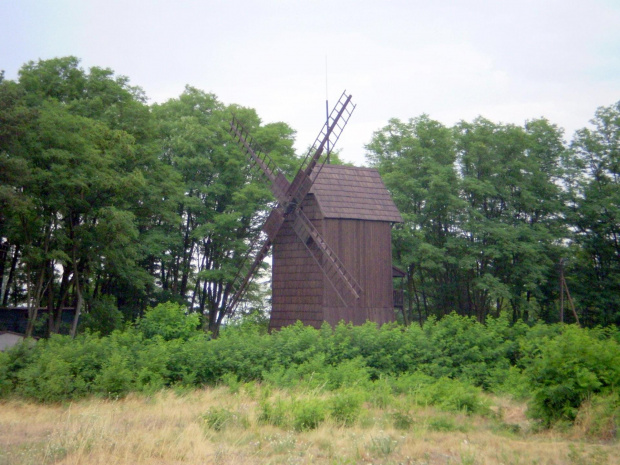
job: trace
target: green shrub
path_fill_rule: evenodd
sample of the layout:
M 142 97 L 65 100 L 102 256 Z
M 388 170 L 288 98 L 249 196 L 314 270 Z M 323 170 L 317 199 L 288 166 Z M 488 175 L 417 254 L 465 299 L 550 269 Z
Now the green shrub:
M 186 314 L 185 309 L 178 304 L 171 302 L 162 303 L 153 308 L 148 308 L 143 316 L 138 322 L 137 326 L 146 338 L 152 338 L 156 336 L 160 336 L 165 340 L 178 339 L 182 339 L 186 340 L 196 334 L 199 323 L 199 315 L 195 313 Z
M 338 423 L 349 426 L 355 423 L 361 412 L 362 405 L 364 401 L 364 394 L 358 390 L 346 389 L 335 393 L 329 400 L 328 405 L 330 416 Z
M 529 413 L 532 417 L 540 420 L 547 426 L 556 421 L 574 421 L 581 405 L 587 399 L 596 394 L 606 394 L 620 385 L 620 346 L 614 339 L 607 339 L 601 330 L 589 330 L 567 325 L 561 334 L 541 347 L 539 355 L 532 358 L 526 370 L 533 392 Z
M 123 313 L 117 308 L 114 296 L 105 295 L 98 299 L 96 299 L 91 303 L 89 311 L 80 316 L 80 331 L 85 331 L 96 332 L 104 336 L 111 334 L 115 330 L 121 330 L 123 326 Z
M 262 423 L 278 427 L 285 427 L 288 423 L 288 414 L 290 410 L 290 405 L 279 398 L 272 403 L 267 398 L 260 403 L 260 412 L 257 420 Z
M 531 385 L 528 377 L 519 367 L 512 366 L 509 370 L 502 374 L 502 376 L 496 378 L 496 383 L 489 389 L 496 394 L 506 394 L 518 400 L 524 400 L 530 397 L 531 391 Z
M 489 412 L 489 408 L 487 402 L 483 399 L 481 389 L 465 382 L 445 378 L 441 378 L 429 384 L 422 385 L 413 395 L 415 402 L 421 405 L 432 405 L 448 411 L 455 411 L 469 413 L 485 414 Z
M 395 394 L 405 394 L 414 396 L 419 392 L 435 382 L 436 381 L 433 377 L 417 371 L 412 373 L 406 373 L 402 374 L 396 378 L 391 379 L 390 383 Z
M 289 388 L 301 385 L 309 389 L 320 389 L 335 390 L 343 386 L 370 386 L 370 377 L 369 372 L 361 357 L 350 360 L 346 360 L 336 365 L 327 364 L 323 354 L 317 354 L 300 364 L 294 364 L 287 367 L 280 366 L 262 374 L 264 380 L 278 387 Z
M 120 352 L 115 352 L 103 366 L 100 372 L 94 380 L 92 389 L 94 393 L 99 393 L 112 398 L 122 396 L 131 391 L 134 386 L 134 375 L 128 364 L 127 360 Z
M 136 388 L 141 391 L 147 393 L 153 393 L 163 388 L 172 384 L 170 366 L 170 362 L 173 352 L 179 348 L 182 343 L 180 340 L 165 341 L 161 338 L 150 339 L 144 340 L 137 348 L 135 352 L 135 358 Z
M 0 352 L 0 398 L 8 395 L 12 391 L 13 385 L 9 376 L 9 367 L 10 359 L 9 354 L 4 352 Z
M 313 398 L 296 400 L 293 406 L 293 428 L 297 431 L 305 431 L 315 429 L 325 420 L 326 414 L 326 409 L 323 402 L 319 399 Z
M 391 414 L 393 425 L 396 429 L 403 430 L 409 430 L 414 423 L 413 419 L 409 413 L 405 412 L 396 411 Z
M 221 380 L 223 385 L 227 386 L 231 394 L 235 394 L 239 393 L 242 384 L 239 380 L 237 375 L 233 373 L 227 373 L 223 375 Z
M 54 335 L 49 340 L 40 340 L 32 348 L 28 357 L 28 361 L 16 374 L 16 392 L 25 397 L 45 402 L 53 402 L 82 397 L 91 392 L 92 383 L 100 371 L 109 350 L 98 336 L 90 334 L 85 334 L 72 339 L 68 336 Z

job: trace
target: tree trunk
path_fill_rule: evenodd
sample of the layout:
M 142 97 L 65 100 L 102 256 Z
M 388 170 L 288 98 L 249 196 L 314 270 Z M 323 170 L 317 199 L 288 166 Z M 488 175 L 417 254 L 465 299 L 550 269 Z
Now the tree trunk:
M 20 246 L 16 244 L 13 254 L 9 271 L 1 301 L 3 306 L 7 306 L 9 298 L 10 291 L 15 274 L 15 271 L 17 267 L 20 251 Z
M 83 299 L 82 294 L 79 277 L 77 262 L 76 252 L 76 248 L 74 245 L 73 252 L 73 264 L 74 280 L 75 290 L 77 298 L 74 316 L 73 320 L 70 334 L 72 338 L 75 338 L 77 332 L 77 328 L 80 315 L 83 303 Z

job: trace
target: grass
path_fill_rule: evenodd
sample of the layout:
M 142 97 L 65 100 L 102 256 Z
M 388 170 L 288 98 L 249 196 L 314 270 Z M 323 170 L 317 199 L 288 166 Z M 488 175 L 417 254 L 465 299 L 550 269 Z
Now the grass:
M 381 407 L 366 400 L 353 420 L 346 422 L 340 417 L 326 413 L 312 428 L 295 428 L 296 412 L 308 412 L 298 406 L 324 406 L 328 413 L 337 393 L 298 390 L 284 391 L 252 384 L 233 390 L 226 386 L 186 392 L 163 391 L 149 397 L 132 395 L 120 400 L 91 399 L 67 404 L 41 405 L 15 400 L 0 403 L 0 465 L 35 464 L 328 464 L 449 464 L 512 465 L 523 464 L 556 465 L 565 464 L 620 464 L 620 445 L 616 442 L 592 442 L 578 436 L 579 430 L 536 432 L 524 414 L 525 406 L 505 398 L 490 397 L 491 413 L 483 415 L 450 412 L 416 404 L 414 400 L 401 396 Z M 264 421 L 266 403 L 284 406 L 285 415 L 275 424 Z

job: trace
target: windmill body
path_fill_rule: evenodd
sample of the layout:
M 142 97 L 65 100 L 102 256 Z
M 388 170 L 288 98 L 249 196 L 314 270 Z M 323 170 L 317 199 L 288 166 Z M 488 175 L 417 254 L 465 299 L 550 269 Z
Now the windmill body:
M 326 242 L 359 284 L 362 290 L 358 298 L 345 303 L 306 246 L 314 247 L 312 243 L 304 245 L 295 232 L 292 219 L 287 219 L 273 241 L 272 284 L 272 308 L 270 328 L 274 330 L 299 321 L 317 328 L 325 321 L 333 325 L 342 320 L 356 324 L 362 324 L 368 320 L 382 324 L 394 320 L 391 244 L 391 224 L 403 221 L 377 171 L 373 169 L 333 165 L 320 165 L 315 169 L 319 172 L 310 191 L 303 200 L 300 208 Z
M 294 179 L 290 183 L 270 157 L 258 148 L 250 135 L 235 117 L 231 123 L 231 132 L 251 163 L 262 176 L 278 203 L 270 213 L 262 229 L 262 238 L 252 243 L 235 277 L 226 291 L 232 294 L 226 314 L 232 314 L 270 248 L 274 245 L 271 330 L 300 321 L 318 327 L 325 321 L 334 324 L 341 320 L 358 324 L 369 320 L 382 323 L 394 320 L 391 255 L 391 224 L 402 220 L 377 171 L 372 169 L 329 165 L 317 163 L 325 149 L 335 145 L 355 107 L 351 102 L 351 96 L 343 92 Z

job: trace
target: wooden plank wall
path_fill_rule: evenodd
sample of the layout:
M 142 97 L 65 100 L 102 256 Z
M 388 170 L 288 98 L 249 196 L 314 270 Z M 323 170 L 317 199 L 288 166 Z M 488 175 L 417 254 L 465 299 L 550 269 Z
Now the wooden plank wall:
M 274 242 L 273 249 L 272 278 L 272 309 L 270 323 L 270 330 L 279 329 L 284 326 L 293 324 L 298 320 L 315 327 L 320 327 L 323 321 L 322 303 L 323 299 L 324 275 L 312 257 L 293 231 L 290 220 L 286 220 Z M 303 211 L 313 223 L 319 232 L 322 233 L 322 223 L 319 210 L 313 195 L 308 195 L 302 204 Z
M 333 325 L 342 320 L 356 324 L 362 324 L 369 320 L 382 324 L 394 320 L 391 245 L 391 231 L 390 222 L 341 219 L 324 219 L 323 223 L 324 237 L 332 247 L 348 269 L 356 278 L 363 289 L 363 293 L 354 307 L 345 307 L 325 277 L 325 292 L 323 303 L 325 320 Z

